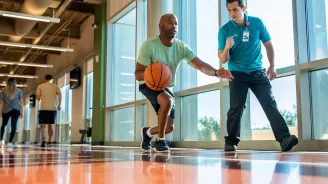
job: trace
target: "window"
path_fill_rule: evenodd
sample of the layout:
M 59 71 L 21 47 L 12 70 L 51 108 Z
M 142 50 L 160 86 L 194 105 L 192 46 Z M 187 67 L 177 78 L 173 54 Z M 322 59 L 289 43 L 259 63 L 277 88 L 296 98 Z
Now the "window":
M 57 115 L 57 123 L 60 124 L 65 123 L 69 123 L 71 122 L 72 106 L 72 90 L 70 90 L 69 85 L 69 73 L 67 73 L 58 79 L 58 86 L 60 89 L 62 97 L 61 108 Z
M 87 113 L 86 118 L 88 119 L 92 119 L 92 112 L 93 96 L 93 72 L 92 72 L 88 74 L 87 73 L 86 79 L 87 77 L 87 87 L 88 85 L 87 90 L 87 110 L 86 108 Z
M 138 55 L 140 48 L 142 44 L 147 38 L 147 2 L 143 0 L 137 0 L 137 20 L 136 35 L 137 33 L 136 42 L 136 55 Z M 146 99 L 145 98 L 145 97 L 139 90 L 139 83 L 140 82 L 136 81 L 136 100 Z
M 247 11 L 249 16 L 253 16 L 258 17 L 262 20 L 269 32 L 271 37 L 275 52 L 275 68 L 280 68 L 288 66 L 291 66 L 295 64 L 294 51 L 294 40 L 293 21 L 292 0 L 277 0 L 273 1 L 267 0 L 247 0 Z M 264 47 L 262 43 L 262 53 L 263 57 L 262 61 L 265 68 L 269 67 L 269 63 L 265 47 Z M 262 8 L 264 7 L 271 7 L 269 8 Z M 276 11 L 279 10 L 279 13 Z
M 111 141 L 134 141 L 134 107 L 127 107 L 129 108 L 125 108 L 111 111 Z
M 87 60 L 85 64 L 86 68 L 86 119 L 92 119 L 92 115 L 93 97 L 93 60 L 92 58 L 88 60 Z
M 308 17 L 308 30 L 310 55 L 310 61 L 312 61 L 327 58 L 328 56 L 328 34 L 327 30 L 328 20 L 328 0 L 307 0 L 306 3 L 308 10 L 307 19 Z
M 241 130 L 242 137 L 245 139 L 258 140 L 273 140 L 275 139 L 269 122 L 260 104 L 254 94 L 250 91 L 250 99 L 246 104 L 246 108 L 243 117 L 244 121 L 242 121 Z M 297 135 L 297 124 L 296 93 L 295 76 L 287 76 L 289 77 L 280 78 L 272 81 L 272 89 L 274 97 L 277 103 L 278 108 L 280 112 L 285 120 L 290 130 L 291 134 Z M 250 122 L 252 124 L 246 124 Z
M 187 96 L 182 98 L 182 106 L 181 121 L 182 125 L 181 129 L 182 139 L 183 141 L 212 140 L 220 140 L 220 92 L 218 89 L 217 91 L 213 91 L 195 95 Z
M 29 98 L 27 98 L 25 99 L 25 103 L 26 105 L 24 107 L 24 115 L 23 113 L 24 117 L 24 126 L 25 124 L 24 129 L 26 130 L 30 130 L 30 116 L 31 112 L 29 102 Z
M 219 60 L 217 56 L 218 48 L 218 43 L 217 39 L 218 31 L 218 0 L 181 0 L 181 16 L 179 24 L 179 28 L 181 36 L 181 40 L 191 47 L 195 54 L 202 60 L 206 62 L 215 68 L 219 69 Z M 182 90 L 186 89 L 200 86 L 217 82 L 220 81 L 215 77 L 206 75 L 201 72 L 196 70 L 188 65 L 186 62 L 182 62 L 180 69 L 181 74 L 181 78 L 185 82 L 181 82 L 180 89 Z
M 322 70 L 311 72 L 311 87 L 312 109 L 312 117 L 313 135 L 315 140 L 320 140 L 324 139 L 327 140 L 328 138 L 328 117 L 327 113 L 328 95 L 328 69 L 323 69 L 325 70 Z
M 146 127 L 147 115 L 146 104 L 141 104 L 143 105 L 138 104 L 134 107 L 136 108 L 136 112 L 135 116 L 136 118 L 136 122 L 135 124 L 136 128 L 135 128 L 137 133 L 136 134 L 136 141 L 141 141 L 142 138 L 141 137 L 140 131 L 142 127 Z
M 130 102 L 135 100 L 135 78 L 134 74 L 135 66 L 135 45 L 136 38 L 135 34 L 136 30 L 136 9 L 134 9 L 128 13 L 121 18 L 113 24 L 113 45 L 115 45 L 113 48 L 113 54 L 111 63 L 112 67 L 111 93 L 111 100 L 110 105 L 116 105 L 125 103 Z

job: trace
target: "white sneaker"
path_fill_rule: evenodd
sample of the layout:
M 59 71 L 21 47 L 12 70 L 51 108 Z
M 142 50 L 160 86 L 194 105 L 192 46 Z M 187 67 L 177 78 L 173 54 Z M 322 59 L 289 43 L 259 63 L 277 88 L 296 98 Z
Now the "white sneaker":
M 4 140 L 1 140 L 0 143 L 0 147 L 4 147 L 5 143 Z
M 12 148 L 13 147 L 13 143 L 9 143 L 7 144 L 8 148 Z

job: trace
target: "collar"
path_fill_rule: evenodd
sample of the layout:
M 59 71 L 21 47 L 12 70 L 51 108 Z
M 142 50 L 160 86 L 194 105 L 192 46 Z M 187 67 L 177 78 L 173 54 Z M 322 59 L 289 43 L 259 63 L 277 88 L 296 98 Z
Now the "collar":
M 246 13 L 244 13 L 244 22 L 243 26 L 245 26 L 246 22 L 248 22 L 248 17 Z M 232 23 L 234 27 L 238 27 L 239 26 L 235 21 L 231 20 Z

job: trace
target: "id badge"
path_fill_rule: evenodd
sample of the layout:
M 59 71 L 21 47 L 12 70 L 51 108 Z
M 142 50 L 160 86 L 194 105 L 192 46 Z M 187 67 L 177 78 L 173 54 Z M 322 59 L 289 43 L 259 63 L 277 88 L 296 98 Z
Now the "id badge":
M 243 31 L 243 37 L 242 41 L 244 42 L 248 42 L 249 40 L 249 33 L 250 35 L 249 31 Z

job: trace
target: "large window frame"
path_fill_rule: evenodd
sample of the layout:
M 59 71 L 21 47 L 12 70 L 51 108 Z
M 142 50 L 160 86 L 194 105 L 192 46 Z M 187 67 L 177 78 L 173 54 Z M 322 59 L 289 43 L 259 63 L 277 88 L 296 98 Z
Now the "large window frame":
M 71 132 L 72 110 L 72 90 L 70 89 L 69 78 L 69 72 L 65 72 L 57 78 L 57 83 L 59 87 L 62 94 L 61 109 L 61 110 L 57 112 L 56 123 L 56 140 L 60 143 L 68 143 L 70 142 Z M 63 112 L 63 110 L 65 110 L 68 112 Z M 61 118 L 63 115 L 63 121 Z
M 106 118 L 105 127 L 106 131 L 105 138 L 105 145 L 115 145 L 132 146 L 136 146 L 140 144 L 141 138 L 140 133 L 140 129 L 146 124 L 143 122 L 145 118 L 146 120 L 145 114 L 147 114 L 145 111 L 145 105 L 148 101 L 139 93 L 138 86 L 138 81 L 135 81 L 134 94 L 134 100 L 130 102 L 124 103 L 117 105 L 111 105 L 111 94 L 106 94 Z M 113 17 L 110 20 L 107 25 L 108 29 L 108 33 L 107 62 L 107 71 L 113 71 L 111 61 L 113 57 L 114 26 L 115 22 L 134 9 L 136 9 L 136 42 L 135 40 L 136 51 L 135 58 L 137 58 L 137 54 L 140 48 L 142 43 L 146 38 L 146 25 L 145 27 L 147 21 L 145 16 L 146 10 L 146 1 L 142 0 L 138 0 L 133 2 L 126 6 L 123 10 Z M 112 141 L 112 136 L 110 135 L 111 129 L 113 126 L 112 118 L 111 114 L 116 110 L 134 107 L 134 141 Z M 110 90 L 112 78 L 110 72 L 107 72 L 107 83 L 106 85 L 109 92 Z
M 201 148 L 224 148 L 224 137 L 226 134 L 226 126 L 227 114 L 229 107 L 229 83 L 224 79 L 220 79 L 220 81 L 215 83 L 192 88 L 184 90 L 176 89 L 175 91 L 176 111 L 175 128 L 172 139 L 176 147 Z M 312 107 L 311 106 L 311 96 L 310 91 L 311 83 L 310 72 L 317 70 L 328 68 L 328 58 L 311 61 L 309 55 L 308 26 L 306 1 L 300 1 L 292 0 L 293 25 L 294 39 L 295 64 L 291 66 L 283 67 L 277 69 L 277 78 L 281 79 L 288 76 L 295 75 L 296 91 L 297 119 L 297 128 L 299 143 L 293 150 L 298 150 L 311 151 L 315 150 L 328 151 L 328 140 L 314 140 L 313 131 L 313 124 L 311 116 Z M 181 101 L 183 97 L 212 91 L 215 90 L 220 90 L 220 119 L 221 131 L 219 141 L 181 141 L 181 111 Z M 274 140 L 242 140 L 238 146 L 238 149 L 271 150 L 281 151 L 279 143 Z M 106 108 L 106 112 L 117 109 L 131 106 L 135 106 L 135 112 L 140 112 L 140 107 L 145 104 L 148 113 L 153 110 L 147 100 L 144 99 L 117 106 L 111 106 Z M 219 12 L 219 19 L 218 23 L 220 28 L 229 18 L 226 9 L 225 0 L 218 0 Z M 140 143 L 136 137 L 134 142 L 112 142 L 106 138 L 107 145 L 130 146 L 130 145 L 139 146 Z M 174 1 L 174 11 L 181 23 L 181 15 L 179 11 L 181 7 L 181 1 Z M 141 125 L 140 117 L 137 117 L 139 113 L 135 113 L 135 120 L 136 127 Z M 147 113 L 147 117 L 147 121 L 153 120 L 151 115 Z M 118 13 L 123 15 L 129 7 Z M 177 83 L 181 82 L 182 79 L 179 79 L 179 74 L 177 74 Z M 131 4 L 132 8 L 142 0 Z M 136 48 L 140 47 L 140 42 L 136 42 Z M 180 39 L 184 37 L 179 34 L 178 36 Z M 109 30 L 111 23 L 109 21 Z M 224 66 L 220 63 L 220 67 Z M 140 30 L 137 30 L 137 35 Z M 180 27 L 180 30 L 184 28 Z

